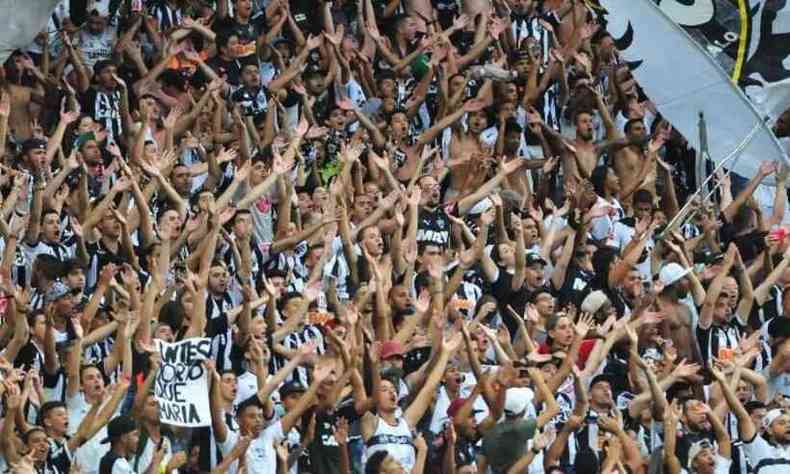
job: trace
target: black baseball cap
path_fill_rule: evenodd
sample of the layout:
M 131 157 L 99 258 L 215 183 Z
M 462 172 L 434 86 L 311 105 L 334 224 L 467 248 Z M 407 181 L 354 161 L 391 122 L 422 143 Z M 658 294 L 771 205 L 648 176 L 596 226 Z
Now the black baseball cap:
M 23 154 L 29 151 L 37 149 L 46 150 L 48 142 L 43 139 L 33 137 L 28 139 L 23 142 L 22 147 L 22 152 Z
M 297 381 L 291 381 L 284 384 L 279 390 L 279 394 L 281 399 L 295 393 L 303 393 L 307 391 L 307 389 L 301 382 Z
M 526 265 L 528 266 L 537 265 L 535 264 L 547 265 L 547 264 L 546 260 L 542 258 L 539 254 L 530 252 L 531 253 L 527 253 L 526 258 Z
M 133 431 L 137 429 L 137 424 L 132 418 L 126 415 L 122 415 L 115 418 L 110 421 L 107 426 L 107 437 L 100 443 L 105 444 L 125 434 Z

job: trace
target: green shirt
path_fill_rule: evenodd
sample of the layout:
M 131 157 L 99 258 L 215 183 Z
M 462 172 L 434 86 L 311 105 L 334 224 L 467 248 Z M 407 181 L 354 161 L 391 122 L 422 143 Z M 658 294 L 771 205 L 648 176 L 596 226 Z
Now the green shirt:
M 497 424 L 484 436 L 482 444 L 482 453 L 486 458 L 488 464 L 494 472 L 504 472 L 515 463 L 526 453 L 527 443 L 535 434 L 537 427 L 536 418 L 507 420 Z

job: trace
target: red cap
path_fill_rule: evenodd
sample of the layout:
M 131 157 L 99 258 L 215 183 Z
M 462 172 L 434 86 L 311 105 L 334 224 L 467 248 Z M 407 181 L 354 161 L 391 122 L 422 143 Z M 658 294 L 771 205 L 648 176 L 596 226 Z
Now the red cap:
M 458 398 L 453 400 L 449 406 L 447 410 L 447 416 L 452 420 L 467 400 L 466 398 Z
M 405 349 L 401 343 L 395 340 L 389 340 L 391 341 L 386 341 L 381 344 L 379 354 L 380 358 L 383 360 L 390 358 L 394 356 L 403 356 L 405 353 Z

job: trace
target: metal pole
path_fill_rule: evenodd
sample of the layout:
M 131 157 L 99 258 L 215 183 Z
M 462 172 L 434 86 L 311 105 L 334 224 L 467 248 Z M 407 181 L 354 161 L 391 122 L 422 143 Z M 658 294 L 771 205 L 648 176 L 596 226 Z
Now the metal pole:
M 709 158 L 709 149 L 707 135 L 707 127 L 704 112 L 699 112 L 698 119 L 699 147 L 699 152 L 696 158 L 696 166 L 695 179 L 698 190 L 703 188 L 703 178 L 705 175 L 707 161 Z
M 750 132 L 734 150 L 728 155 L 722 159 L 710 175 L 705 178 L 693 195 L 689 197 L 684 205 L 681 209 L 666 226 L 664 230 L 656 239 L 660 239 L 670 232 L 684 223 L 691 214 L 691 206 L 694 201 L 694 198 L 701 194 L 702 189 L 708 184 L 722 167 L 731 160 L 739 155 L 743 150 L 753 139 L 756 135 L 762 124 L 757 123 Z M 706 199 L 715 191 L 715 187 L 711 192 L 706 195 Z

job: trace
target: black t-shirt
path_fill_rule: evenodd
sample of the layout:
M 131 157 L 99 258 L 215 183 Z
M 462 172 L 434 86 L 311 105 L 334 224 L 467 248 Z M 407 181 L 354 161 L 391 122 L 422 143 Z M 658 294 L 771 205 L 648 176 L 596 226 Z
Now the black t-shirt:
M 348 397 L 341 402 L 335 411 L 329 412 L 316 412 L 316 430 L 314 439 L 309 448 L 310 463 L 314 473 L 340 474 L 340 457 L 338 445 L 334 437 L 334 429 L 339 419 L 344 417 L 348 422 L 350 427 L 356 424 L 361 417 L 355 410 L 353 397 Z
M 235 91 L 231 96 L 232 101 L 240 105 L 242 114 L 246 116 L 253 116 L 265 113 L 268 108 L 268 102 L 269 92 L 265 87 L 261 86 L 255 90 L 254 88 L 242 87 Z
M 119 89 L 109 92 L 101 91 L 95 87 L 90 87 L 80 98 L 80 102 L 83 112 L 89 115 L 106 129 L 108 136 L 108 141 L 117 141 L 121 135 L 122 125 L 120 111 L 121 97 Z
M 571 302 L 579 308 L 583 300 L 590 291 L 590 284 L 594 277 L 594 273 L 585 270 L 575 265 L 571 265 L 566 274 L 566 278 L 562 286 L 559 290 L 560 306 Z
M 209 58 L 205 63 L 220 77 L 230 84 L 236 86 L 240 84 L 241 66 L 240 62 L 235 59 L 228 61 L 223 60 L 219 55 Z M 197 74 L 203 74 L 201 71 Z
M 112 263 L 118 265 L 129 262 L 122 256 L 119 246 L 119 253 L 114 253 L 104 245 L 100 239 L 98 241 L 86 244 L 86 249 L 89 256 L 89 273 L 87 276 L 87 283 L 88 287 L 93 287 L 97 282 L 102 268 L 108 264 Z
M 441 246 L 444 248 L 448 247 L 450 240 L 450 221 L 445 209 L 440 206 L 432 211 L 425 207 L 419 207 L 418 223 L 417 242 L 430 242 Z
M 492 283 L 491 288 L 493 294 L 499 306 L 499 313 L 503 316 L 503 320 L 509 331 L 512 337 L 518 332 L 518 325 L 507 308 L 510 305 L 517 314 L 524 314 L 530 295 L 530 291 L 523 284 L 520 289 L 513 290 L 512 285 L 514 275 L 508 272 L 506 268 L 498 265 L 498 276 L 496 281 Z
M 111 474 L 115 463 L 121 457 L 111 450 L 102 457 L 99 467 L 99 474 Z
M 13 362 L 14 367 L 28 370 L 32 368 L 38 369 L 40 372 L 43 371 L 44 361 L 44 356 L 42 351 L 33 343 L 31 338 L 20 350 Z
M 51 438 L 49 438 L 49 449 L 46 463 L 54 467 L 59 471 L 65 473 L 69 472 L 72 462 L 72 453 L 70 453 L 66 442 L 62 442 Z

